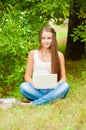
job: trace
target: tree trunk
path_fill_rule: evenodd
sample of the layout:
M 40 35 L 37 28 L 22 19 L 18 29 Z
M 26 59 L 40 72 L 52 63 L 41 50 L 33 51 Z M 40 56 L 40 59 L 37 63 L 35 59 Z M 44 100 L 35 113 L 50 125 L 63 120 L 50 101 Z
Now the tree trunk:
M 79 18 L 78 19 L 79 8 L 75 2 L 73 0 L 73 11 L 70 11 L 69 19 L 68 30 L 67 44 L 66 47 L 66 59 L 78 60 L 81 59 L 82 55 L 85 54 L 85 43 L 82 43 L 81 40 L 82 39 L 80 39 L 75 42 L 73 41 L 73 37 L 72 37 L 69 35 L 73 33 L 73 28 L 77 27 L 77 25 L 80 25 L 83 19 Z

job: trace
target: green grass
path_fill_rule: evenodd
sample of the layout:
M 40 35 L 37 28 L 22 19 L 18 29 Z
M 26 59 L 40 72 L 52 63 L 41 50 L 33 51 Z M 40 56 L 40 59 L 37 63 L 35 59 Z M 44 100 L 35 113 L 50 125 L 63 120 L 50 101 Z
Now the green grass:
M 68 30 L 63 30 L 65 31 L 58 31 L 57 34 L 57 38 L 58 44 L 65 44 L 66 43 L 67 31 Z
M 57 39 L 58 45 L 61 45 L 66 44 L 67 38 L 68 28 L 66 25 L 62 26 L 64 25 L 61 26 L 53 25 L 53 27 L 55 30 L 57 35 Z
M 53 103 L 41 106 L 32 106 L 24 107 L 17 105 L 10 108 L 4 109 L 0 109 L 0 130 L 86 130 L 86 60 L 84 59 L 80 60 L 82 61 L 66 61 L 67 83 L 68 82 L 70 85 L 70 90 L 66 98 L 64 99 L 59 100 Z M 59 48 L 63 53 L 66 45 L 59 44 Z M 18 97 L 19 99 L 19 95 L 15 95 Z M 58 43 L 63 43 L 61 42 L 60 42 Z M 22 98 L 21 96 L 20 98 Z
M 70 91 L 66 98 L 64 99 L 59 100 L 53 103 L 42 106 L 30 106 L 26 107 L 18 106 L 14 106 L 11 108 L 4 109 L 0 109 L 0 130 L 47 130 L 86 130 L 86 60 L 84 59 L 80 61 L 67 61 L 66 64 L 67 76 L 67 80 L 71 87 Z

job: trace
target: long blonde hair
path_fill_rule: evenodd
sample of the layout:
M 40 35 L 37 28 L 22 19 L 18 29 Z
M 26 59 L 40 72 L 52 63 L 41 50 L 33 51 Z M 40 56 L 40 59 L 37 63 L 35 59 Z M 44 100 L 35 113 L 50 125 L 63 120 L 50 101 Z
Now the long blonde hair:
M 58 53 L 58 49 L 56 37 L 56 33 L 54 29 L 52 27 L 48 26 L 44 27 L 40 30 L 39 35 L 39 39 L 40 45 L 39 49 L 41 49 L 41 42 L 42 34 L 44 31 L 49 32 L 53 33 L 52 34 L 52 38 L 51 51 L 51 73 L 54 74 L 54 73 L 58 74 L 58 81 L 60 78 L 60 74 L 61 72 L 59 58 Z

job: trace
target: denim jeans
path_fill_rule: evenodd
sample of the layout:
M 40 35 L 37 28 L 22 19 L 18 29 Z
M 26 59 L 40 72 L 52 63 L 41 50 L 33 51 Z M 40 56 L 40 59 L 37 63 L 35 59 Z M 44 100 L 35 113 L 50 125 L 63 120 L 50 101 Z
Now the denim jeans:
M 36 89 L 31 83 L 27 82 L 23 82 L 20 87 L 20 91 L 24 97 L 25 96 L 28 100 L 31 100 L 31 104 L 38 105 L 40 105 L 52 102 L 58 99 L 60 99 L 64 97 L 65 97 L 68 92 L 70 87 L 68 83 L 66 82 L 61 82 L 53 89 Z

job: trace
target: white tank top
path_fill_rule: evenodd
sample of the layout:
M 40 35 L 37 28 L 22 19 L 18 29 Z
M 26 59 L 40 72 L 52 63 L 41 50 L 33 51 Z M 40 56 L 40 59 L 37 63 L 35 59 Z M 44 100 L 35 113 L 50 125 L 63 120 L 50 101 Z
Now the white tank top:
M 38 50 L 34 50 L 34 65 L 33 74 L 50 74 L 51 72 L 51 63 L 49 62 L 44 62 L 39 59 Z

